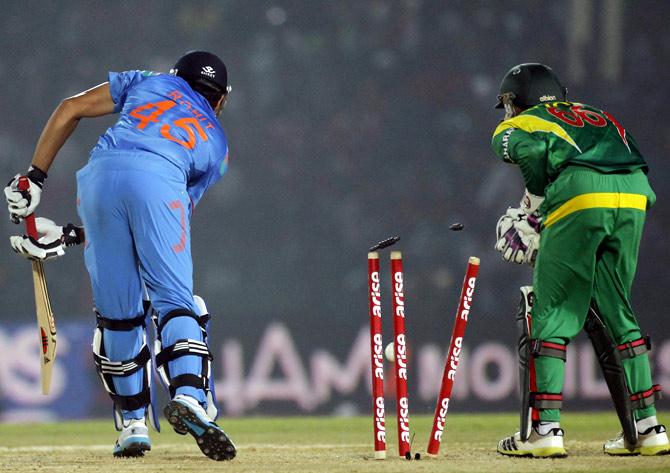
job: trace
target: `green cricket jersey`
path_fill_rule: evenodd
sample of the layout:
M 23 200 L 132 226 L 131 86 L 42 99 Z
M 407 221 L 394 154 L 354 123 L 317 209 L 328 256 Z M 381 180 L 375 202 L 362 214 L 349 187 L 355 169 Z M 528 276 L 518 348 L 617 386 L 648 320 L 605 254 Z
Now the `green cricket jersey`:
M 632 136 L 608 113 L 585 104 L 566 102 L 553 102 L 537 105 L 512 118 L 505 120 L 498 125 L 493 134 L 492 145 L 495 153 L 503 160 L 520 166 L 526 186 L 531 193 L 542 196 L 545 188 L 567 165 L 578 165 L 588 167 L 603 173 L 642 169 L 646 174 L 647 166 Z

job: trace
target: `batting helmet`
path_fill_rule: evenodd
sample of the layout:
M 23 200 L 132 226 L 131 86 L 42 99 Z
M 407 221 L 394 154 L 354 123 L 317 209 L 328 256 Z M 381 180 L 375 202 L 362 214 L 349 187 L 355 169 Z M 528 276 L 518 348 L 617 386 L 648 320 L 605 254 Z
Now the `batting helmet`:
M 550 67 L 539 63 L 524 63 L 513 67 L 503 78 L 500 88 L 500 94 L 495 108 L 504 108 L 503 96 L 509 93 L 513 104 L 523 109 L 545 102 L 566 100 L 567 89 L 561 83 Z
M 228 93 L 230 89 L 228 85 L 227 69 L 224 63 L 220 58 L 213 54 L 205 51 L 190 51 L 181 57 L 176 63 L 170 73 L 177 76 L 181 77 L 189 83 L 205 83 L 217 89 L 222 94 Z

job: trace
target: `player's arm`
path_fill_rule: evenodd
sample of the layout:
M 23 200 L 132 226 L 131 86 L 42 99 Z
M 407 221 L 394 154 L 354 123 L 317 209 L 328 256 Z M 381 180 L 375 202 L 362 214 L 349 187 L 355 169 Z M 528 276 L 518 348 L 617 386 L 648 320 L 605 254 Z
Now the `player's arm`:
M 109 83 L 106 82 L 76 95 L 63 100 L 54 111 L 43 130 L 36 146 L 31 165 L 43 172 L 47 173 L 56 155 L 75 129 L 80 119 L 87 117 L 97 117 L 113 113 L 115 105 L 110 92 Z
M 544 190 L 548 182 L 546 171 L 547 147 L 545 141 L 517 128 L 501 125 L 496 129 L 492 142 L 493 150 L 499 158 L 506 162 L 516 164 L 520 167 L 526 187 L 526 189 L 519 208 L 508 208 L 507 212 L 499 219 L 496 229 L 496 250 L 502 253 L 504 260 L 519 263 L 534 264 L 539 248 L 539 234 L 540 224 L 536 210 L 544 199 Z
M 25 175 L 28 179 L 29 188 L 23 191 L 19 187 L 21 174 L 17 174 L 7 185 L 4 190 L 5 195 L 11 220 L 16 224 L 34 212 L 40 201 L 40 194 L 49 169 L 56 155 L 73 132 L 81 118 L 88 117 L 95 117 L 115 113 L 115 104 L 111 96 L 109 83 L 104 83 L 81 93 L 63 100 L 52 114 L 44 128 L 36 146 L 30 168 Z
M 549 183 L 546 171 L 547 157 L 548 150 L 546 141 L 527 132 L 513 127 L 501 127 L 496 128 L 492 141 L 492 147 L 497 156 L 504 161 L 519 165 L 524 181 L 529 192 L 537 196 L 543 196 L 545 187 Z

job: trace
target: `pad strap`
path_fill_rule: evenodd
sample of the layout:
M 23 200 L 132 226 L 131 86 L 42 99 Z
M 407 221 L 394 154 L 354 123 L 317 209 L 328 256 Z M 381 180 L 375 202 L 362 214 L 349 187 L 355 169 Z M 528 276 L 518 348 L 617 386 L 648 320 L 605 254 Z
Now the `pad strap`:
M 142 391 L 133 395 L 129 395 L 125 396 L 110 392 L 109 394 L 114 403 L 115 407 L 124 410 L 130 411 L 140 409 L 148 406 L 151 402 L 150 390 L 148 386 Z
M 196 320 L 200 326 L 204 328 L 205 321 L 201 320 L 202 318 L 193 312 L 187 309 L 176 309 L 166 314 L 162 319 L 157 325 L 157 329 L 159 334 L 160 334 L 167 323 L 174 318 L 183 316 L 190 317 Z
M 176 389 L 183 386 L 191 386 L 200 389 L 209 390 L 209 377 L 210 363 L 213 358 L 206 343 L 190 339 L 179 339 L 172 345 L 161 350 L 156 356 L 156 366 L 159 372 L 164 373 L 171 397 L 175 397 Z M 168 362 L 180 357 L 190 355 L 198 356 L 202 358 L 202 376 L 191 374 L 183 374 L 174 377 L 170 376 Z
M 208 383 L 207 379 L 200 376 L 195 375 L 191 374 L 183 374 L 170 379 L 169 387 L 171 393 L 176 392 L 176 389 L 183 386 L 190 386 L 199 389 L 208 389 Z
M 562 409 L 562 400 L 563 398 L 562 393 L 553 393 L 531 392 L 529 398 L 529 406 L 533 408 L 540 409 Z
M 130 331 L 138 327 L 145 327 L 145 313 L 135 318 L 121 320 L 105 318 L 99 312 L 95 311 L 96 317 L 97 327 L 113 331 Z
M 617 348 L 619 352 L 622 359 L 627 359 L 635 357 L 643 354 L 648 352 L 651 348 L 651 340 L 649 334 L 647 336 L 634 340 L 618 345 Z
M 132 359 L 124 361 L 111 361 L 109 358 L 93 353 L 94 361 L 99 372 L 104 375 L 119 376 L 123 377 L 131 375 L 146 366 L 147 362 L 151 359 L 151 355 L 148 346 L 145 344 L 141 351 Z
M 543 356 L 551 357 L 561 359 L 562 361 L 566 361 L 566 353 L 567 349 L 566 345 L 561 344 L 557 343 L 544 341 L 539 339 L 533 339 L 530 341 L 531 345 L 531 353 L 534 357 Z
M 182 356 L 191 355 L 195 355 L 212 360 L 213 358 L 207 346 L 207 344 L 196 340 L 188 339 L 179 339 L 172 345 L 163 349 L 156 357 L 156 363 L 157 367 L 161 367 L 166 363 Z
M 658 383 L 647 390 L 632 394 L 630 397 L 631 401 L 631 405 L 633 409 L 641 409 L 652 406 L 654 405 L 656 400 L 662 398 L 661 387 Z

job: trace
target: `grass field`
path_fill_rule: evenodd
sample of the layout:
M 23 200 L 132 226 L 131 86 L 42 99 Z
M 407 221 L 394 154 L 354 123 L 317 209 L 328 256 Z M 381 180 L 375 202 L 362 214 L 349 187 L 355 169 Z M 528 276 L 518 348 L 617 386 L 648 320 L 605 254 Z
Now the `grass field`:
M 152 433 L 153 449 L 142 459 L 116 459 L 111 456 L 111 449 L 116 437 L 111 420 L 52 424 L 0 425 L 0 471 L 31 472 L 134 472 L 153 473 L 229 471 L 234 472 L 437 472 L 579 472 L 670 472 L 670 456 L 611 458 L 601 452 L 603 440 L 617 433 L 618 424 L 614 414 L 565 413 L 563 425 L 566 430 L 566 447 L 571 455 L 566 459 L 548 460 L 507 458 L 497 454 L 495 450 L 498 438 L 512 433 L 518 416 L 509 414 L 449 414 L 443 443 L 439 458 L 408 461 L 398 458 L 393 415 L 387 418 L 389 457 L 384 461 L 373 460 L 371 420 L 367 417 L 341 418 L 320 417 L 248 418 L 226 420 L 221 424 L 238 445 L 238 457 L 231 462 L 216 462 L 209 460 L 201 454 L 192 438 L 176 435 L 164 421 L 162 434 Z M 425 452 L 431 418 L 415 416 L 411 420 L 416 434 L 413 451 Z M 667 413 L 660 418 L 669 419 Z

